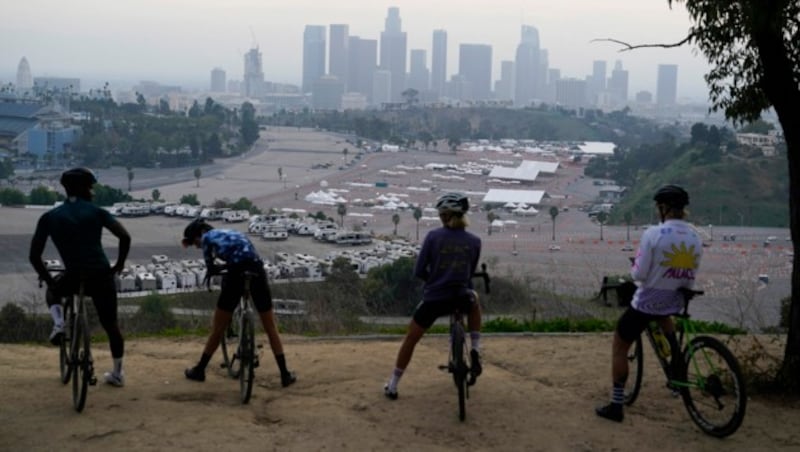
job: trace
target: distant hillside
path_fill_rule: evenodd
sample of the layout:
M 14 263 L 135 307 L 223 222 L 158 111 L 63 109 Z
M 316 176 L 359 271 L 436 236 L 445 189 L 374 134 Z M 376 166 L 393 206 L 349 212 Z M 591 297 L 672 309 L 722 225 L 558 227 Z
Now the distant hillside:
M 633 224 L 650 223 L 653 209 L 652 195 L 659 186 L 669 182 L 685 186 L 690 193 L 691 202 L 689 208 L 691 221 L 696 224 L 735 225 L 773 227 L 789 227 L 789 184 L 787 163 L 785 157 L 767 157 L 745 158 L 733 155 L 723 155 L 715 162 L 705 162 L 701 157 L 702 151 L 691 150 L 684 153 L 660 170 L 639 175 L 636 182 L 629 190 L 627 197 L 614 211 L 609 221 L 616 224 L 624 223 L 625 214 L 630 213 Z

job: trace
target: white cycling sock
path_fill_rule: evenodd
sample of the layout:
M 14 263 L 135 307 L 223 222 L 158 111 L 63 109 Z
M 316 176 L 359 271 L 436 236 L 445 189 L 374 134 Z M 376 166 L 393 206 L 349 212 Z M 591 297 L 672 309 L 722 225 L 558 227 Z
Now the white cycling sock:
M 64 323 L 62 306 L 57 304 L 49 307 L 50 312 L 53 320 L 56 327 L 63 327 Z
M 404 369 L 395 368 L 392 374 L 388 383 L 388 387 L 391 392 L 396 392 L 399 381 L 403 374 Z
M 114 367 L 114 371 L 113 369 L 114 374 L 118 376 L 122 374 L 122 358 L 115 358 L 113 359 Z
M 478 351 L 480 350 L 480 332 L 476 331 L 472 331 L 471 333 L 470 331 L 471 347 L 472 349 Z

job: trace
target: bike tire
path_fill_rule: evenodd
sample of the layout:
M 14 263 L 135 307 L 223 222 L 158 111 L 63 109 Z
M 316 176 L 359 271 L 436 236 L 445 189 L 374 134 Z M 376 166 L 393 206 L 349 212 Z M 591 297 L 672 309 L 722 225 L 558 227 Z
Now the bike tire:
M 240 313 L 240 309 L 238 306 L 234 311 L 233 316 L 233 320 L 223 335 L 220 343 L 222 351 L 223 361 L 222 367 L 226 368 L 228 375 L 232 378 L 238 378 L 241 366 L 241 362 L 237 354 L 237 350 L 239 346 L 239 340 L 241 325 L 239 321 Z
M 90 338 L 87 321 L 85 316 L 77 313 L 73 335 L 71 355 L 72 377 L 72 385 L 73 405 L 76 411 L 81 413 L 84 408 L 86 400 L 89 383 L 92 377 L 92 367 L 90 349 Z
M 64 332 L 64 336 L 59 346 L 59 359 L 60 379 L 63 384 L 69 383 L 72 372 L 72 366 L 70 366 L 70 356 L 72 332 L 74 323 L 72 300 L 68 298 L 64 301 L 68 301 L 63 306 Z
M 643 370 L 643 342 L 641 334 L 635 341 L 632 347 L 629 349 L 627 357 L 628 363 L 628 376 L 624 390 L 624 401 L 625 405 L 629 406 L 633 404 L 637 398 L 641 389 Z
M 239 348 L 239 356 L 240 368 L 239 372 L 240 392 L 241 400 L 242 404 L 247 404 L 251 398 L 254 379 L 254 373 L 256 353 L 255 348 L 254 329 L 252 317 L 250 313 L 244 313 L 242 317 Z
M 701 430 L 707 434 L 720 438 L 733 434 L 741 425 L 745 416 L 747 399 L 745 383 L 737 360 L 727 347 L 717 339 L 706 336 L 698 336 L 693 339 L 683 352 L 684 364 L 680 375 L 686 383 L 681 389 L 681 395 L 690 417 Z
M 452 353 L 451 362 L 453 369 L 453 375 L 458 394 L 459 420 L 464 421 L 466 417 L 466 400 L 468 365 L 467 367 L 465 356 L 465 340 L 463 327 L 458 323 L 454 323 L 451 328 Z

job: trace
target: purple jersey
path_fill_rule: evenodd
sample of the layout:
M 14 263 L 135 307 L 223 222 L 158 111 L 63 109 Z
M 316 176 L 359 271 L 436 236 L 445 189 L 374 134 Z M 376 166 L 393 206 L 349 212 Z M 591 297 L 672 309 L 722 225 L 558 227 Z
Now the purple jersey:
M 423 292 L 423 301 L 438 301 L 451 299 L 455 296 L 464 295 L 468 289 L 472 289 L 472 277 L 477 267 L 479 261 L 481 248 L 481 241 L 479 237 L 462 229 L 452 229 L 441 227 L 429 232 L 425 238 L 415 266 L 414 275 L 425 281 Z

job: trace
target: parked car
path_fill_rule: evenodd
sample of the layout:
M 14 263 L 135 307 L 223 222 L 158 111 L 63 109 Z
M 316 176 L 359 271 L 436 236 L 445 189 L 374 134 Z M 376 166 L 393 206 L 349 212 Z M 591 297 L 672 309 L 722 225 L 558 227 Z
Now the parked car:
M 550 252 L 559 251 L 561 250 L 561 247 L 558 245 L 553 244 L 548 246 L 548 249 Z

